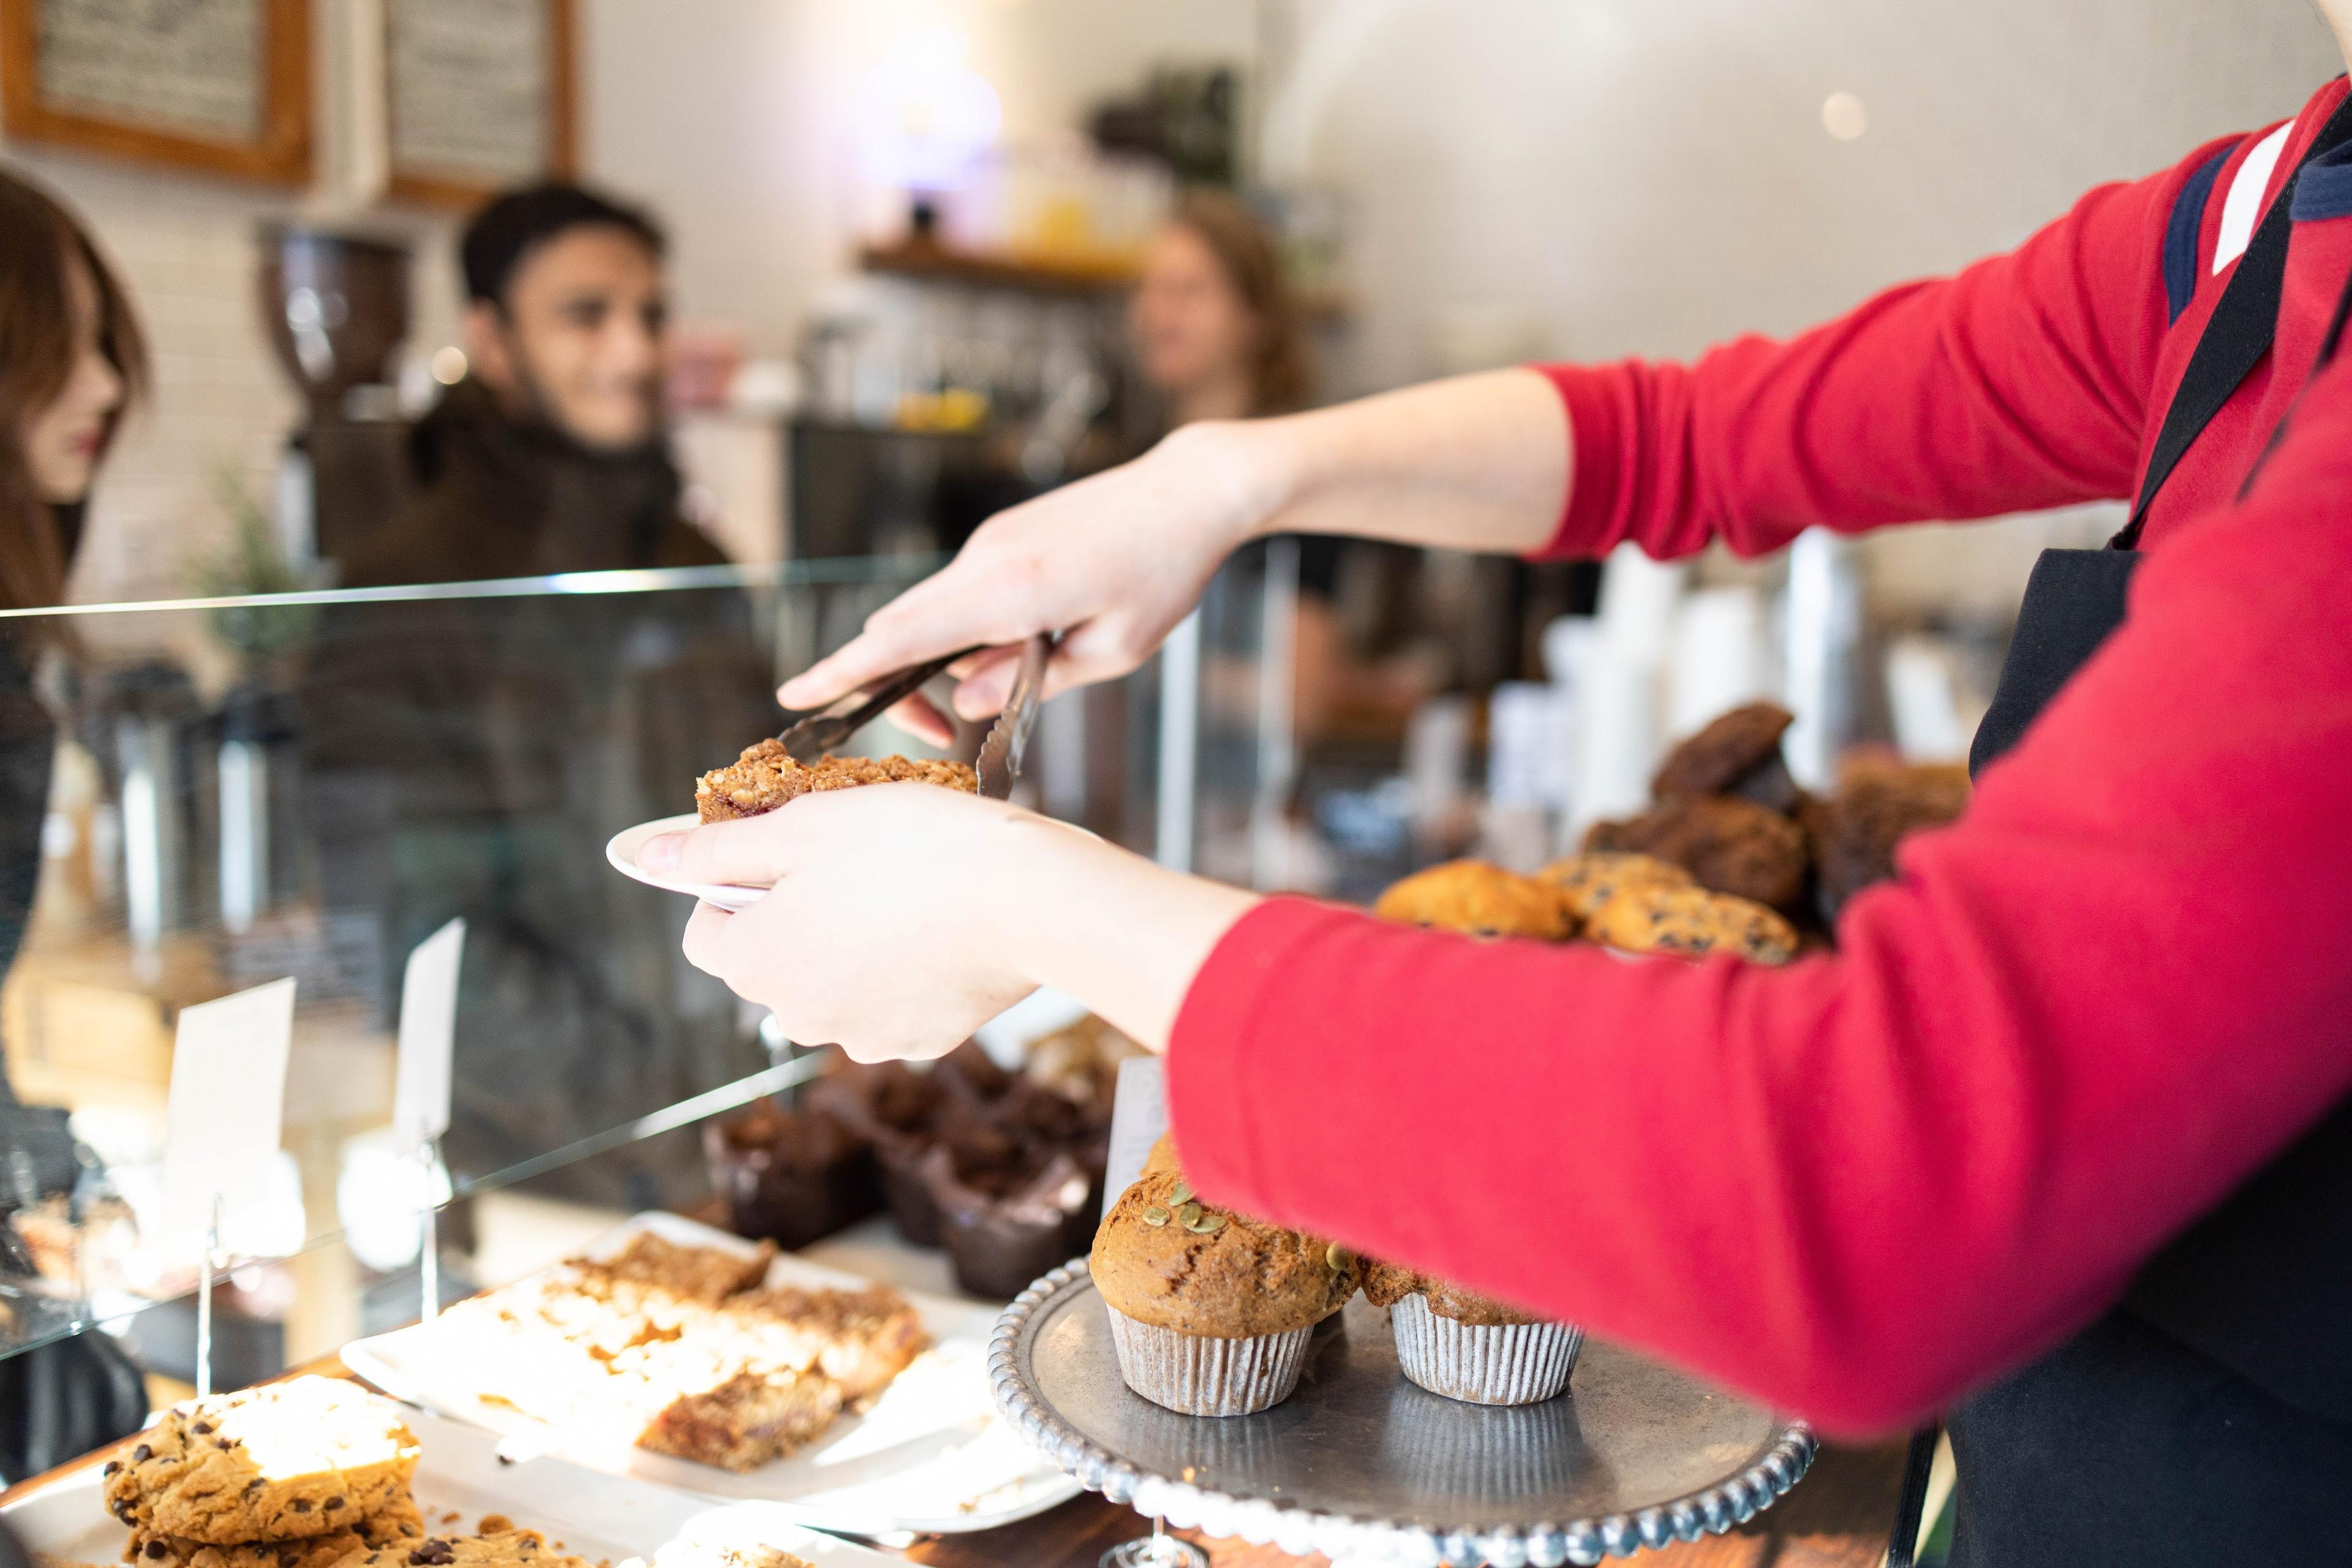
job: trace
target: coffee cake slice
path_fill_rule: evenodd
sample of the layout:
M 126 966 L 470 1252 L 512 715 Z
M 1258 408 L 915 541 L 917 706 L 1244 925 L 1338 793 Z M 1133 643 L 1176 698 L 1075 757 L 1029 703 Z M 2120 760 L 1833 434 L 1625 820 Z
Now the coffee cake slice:
M 673 1243 L 648 1230 L 633 1235 L 625 1247 L 606 1258 L 573 1258 L 571 1263 L 587 1283 L 602 1279 L 656 1289 L 690 1300 L 710 1305 L 761 1284 L 778 1250 L 772 1242 L 761 1241 L 748 1254 L 727 1248 L 685 1246 Z
M 697 813 L 703 823 L 750 817 L 769 812 L 803 795 L 884 783 L 919 782 L 971 793 L 979 791 L 976 772 L 964 763 L 941 760 L 824 756 L 812 764 L 794 760 L 779 741 L 770 738 L 744 750 L 736 763 L 703 774 L 697 786 Z
M 719 1310 L 722 1317 L 742 1323 L 763 1340 L 782 1345 L 787 1363 L 819 1372 L 840 1385 L 845 1401 L 855 1404 L 877 1394 L 910 1364 L 929 1342 L 915 1310 L 895 1289 L 878 1285 L 860 1291 L 780 1287 L 751 1290 L 730 1299 Z
M 741 1473 L 791 1454 L 822 1433 L 834 1421 L 843 1404 L 840 1385 L 815 1373 L 798 1373 L 779 1369 L 737 1371 L 706 1388 L 678 1394 L 654 1414 L 635 1440 L 639 1447 Z

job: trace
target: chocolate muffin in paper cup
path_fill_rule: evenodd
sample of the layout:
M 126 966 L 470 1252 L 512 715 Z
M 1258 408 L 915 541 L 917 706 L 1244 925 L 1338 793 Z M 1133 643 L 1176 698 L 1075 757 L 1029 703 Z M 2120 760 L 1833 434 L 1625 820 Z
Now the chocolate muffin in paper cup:
M 1093 1279 L 1106 1303 L 1122 1378 L 1137 1394 L 1181 1414 L 1212 1416 L 1248 1415 L 1278 1404 L 1296 1389 L 1316 1326 L 1342 1308 L 1360 1287 L 1361 1264 L 1337 1244 L 1266 1225 L 1201 1199 L 1178 1166 L 1170 1140 L 1163 1138 L 1098 1228 L 1089 1260 Z
M 1583 1340 L 1582 1327 L 1544 1320 L 1488 1298 L 1391 1265 L 1373 1263 L 1367 1270 L 1364 1290 L 1373 1304 L 1388 1307 L 1401 1369 L 1417 1386 L 1449 1398 L 1490 1405 L 1520 1405 L 1554 1398 L 1567 1388 Z

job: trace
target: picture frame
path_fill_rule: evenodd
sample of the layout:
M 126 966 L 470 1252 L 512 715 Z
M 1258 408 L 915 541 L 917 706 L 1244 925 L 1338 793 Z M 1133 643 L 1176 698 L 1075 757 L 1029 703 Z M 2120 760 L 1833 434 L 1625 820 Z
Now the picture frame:
M 284 185 L 304 185 L 313 174 L 312 0 L 184 0 L 180 14 L 185 39 L 141 34 L 104 0 L 0 0 L 0 122 L 13 140 Z M 250 79 L 239 79 L 222 71 L 223 56 L 235 57 L 247 34 L 253 48 Z M 183 118 L 170 111 L 174 103 L 197 110 Z M 241 133 L 233 123 L 242 117 L 250 128 Z
M 383 0 L 386 137 L 390 164 L 388 194 L 395 199 L 444 207 L 471 208 L 504 188 L 537 178 L 569 178 L 576 169 L 578 100 L 576 76 L 578 20 L 574 0 Z M 430 123 L 431 134 L 418 135 L 403 123 L 410 114 Z M 535 98 L 527 123 L 518 107 L 527 93 Z

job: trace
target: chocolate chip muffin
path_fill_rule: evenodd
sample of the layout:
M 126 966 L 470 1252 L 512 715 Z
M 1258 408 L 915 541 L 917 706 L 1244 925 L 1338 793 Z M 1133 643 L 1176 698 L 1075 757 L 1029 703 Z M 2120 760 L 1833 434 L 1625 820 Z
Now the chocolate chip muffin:
M 1589 939 L 1630 953 L 1671 952 L 1695 957 L 1727 951 L 1755 963 L 1787 963 L 1798 952 L 1799 933 L 1775 911 L 1753 902 L 1693 887 L 1638 884 L 1623 889 L 1599 910 L 1586 927 Z
M 920 782 L 977 794 L 977 775 L 970 765 L 952 761 L 824 756 L 813 763 L 802 763 L 790 755 L 781 742 L 771 737 L 747 748 L 734 763 L 702 775 L 697 785 L 697 813 L 704 824 L 765 814 L 804 794 L 883 783 Z
M 1122 1376 L 1135 1393 L 1183 1415 L 1248 1415 L 1278 1403 L 1295 1389 L 1314 1326 L 1341 1309 L 1359 1289 L 1362 1266 L 1344 1247 L 1202 1202 L 1177 1164 L 1171 1144 L 1163 1137 L 1137 1181 L 1121 1195 L 1097 1230 L 1089 1261 L 1093 1279 L 1107 1306 Z
M 1761 700 L 1724 712 L 1673 749 L 1652 779 L 1652 794 L 1660 802 L 1685 796 L 1739 794 L 1750 776 L 1780 762 L 1780 739 L 1793 721 L 1793 714 L 1778 704 Z
M 1816 841 L 1820 901 L 1825 916 L 1833 919 L 1847 899 L 1868 885 L 1895 877 L 1895 850 L 1906 835 L 1953 821 L 1963 813 L 1971 794 L 1966 769 L 1957 764 L 1913 765 L 1887 763 L 1848 768 L 1834 795 L 1808 816 Z
M 1475 859 L 1460 859 L 1431 868 L 1391 886 L 1379 899 L 1374 910 L 1381 918 L 1485 937 L 1521 936 L 1546 941 L 1565 941 L 1575 935 L 1575 921 L 1557 892 L 1541 882 Z
M 1745 799 L 1726 795 L 1696 795 L 1668 800 L 1645 815 L 1622 821 L 1595 823 L 1582 846 L 1587 852 L 1642 853 L 1684 867 L 1700 886 L 1786 910 L 1799 908 L 1806 891 L 1810 860 L 1805 833 L 1793 819 Z
M 1637 885 L 1684 887 L 1696 885 L 1689 872 L 1677 865 L 1648 856 L 1632 853 L 1588 852 L 1555 861 L 1536 873 L 1536 879 L 1556 889 L 1579 923 L 1588 921 L 1622 889 Z
M 382 1512 L 407 1493 L 418 1455 L 417 1440 L 400 1417 L 399 1407 L 345 1380 L 306 1377 L 182 1404 L 166 1412 L 123 1459 L 110 1462 L 102 1483 L 106 1506 L 121 1522 L 153 1535 L 216 1545 L 297 1540 L 326 1534 Z
M 1448 1398 L 1495 1405 L 1527 1405 L 1555 1397 L 1568 1386 L 1584 1334 L 1580 1326 L 1549 1321 L 1432 1276 L 1375 1261 L 1367 1265 L 1363 1288 L 1368 1300 L 1389 1310 L 1402 1371 L 1414 1384 Z

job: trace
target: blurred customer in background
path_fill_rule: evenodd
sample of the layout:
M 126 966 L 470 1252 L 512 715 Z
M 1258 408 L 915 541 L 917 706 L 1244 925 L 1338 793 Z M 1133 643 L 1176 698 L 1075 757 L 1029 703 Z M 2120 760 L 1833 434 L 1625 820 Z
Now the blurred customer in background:
M 1170 428 L 1202 421 L 1264 417 L 1299 411 L 1309 404 L 1314 372 L 1302 320 L 1271 238 L 1246 205 L 1223 192 L 1202 190 L 1187 194 L 1148 247 L 1129 317 L 1140 376 L 1165 403 Z M 1299 593 L 1294 661 L 1293 720 L 1302 739 L 1319 735 L 1341 712 L 1368 716 L 1380 727 L 1399 726 L 1427 691 L 1419 668 L 1402 662 L 1370 663 L 1350 648 L 1337 603 L 1343 552 L 1383 548 L 1322 535 L 1299 535 Z
M 467 374 L 418 425 L 410 447 L 417 492 L 378 536 L 344 563 L 345 585 L 460 581 L 573 572 L 723 563 L 724 556 L 680 511 L 681 480 L 667 449 L 661 410 L 667 353 L 664 237 L 648 216 L 576 185 L 547 184 L 498 196 L 475 217 L 462 237 L 461 259 L 469 302 L 464 331 Z
M 144 349 L 130 303 L 82 226 L 47 194 L 8 173 L 0 174 L 0 607 L 30 608 L 59 604 L 80 534 L 84 503 L 128 398 L 145 380 Z M 142 1384 L 125 1356 L 106 1335 L 85 1333 L 0 1363 L 0 1481 L 15 1481 L 136 1429 L 148 1411 Z M 21 943 L 38 878 L 55 728 L 33 688 L 41 639 L 33 624 L 0 633 L 0 975 L 5 975 Z M 19 1205 L 71 1190 L 79 1168 L 61 1110 L 20 1105 L 0 1070 L 0 1168 L 10 1173 L 9 1189 L 0 1193 L 0 1243 L 6 1215 Z M 0 1244 L 0 1275 L 23 1270 L 21 1251 Z

